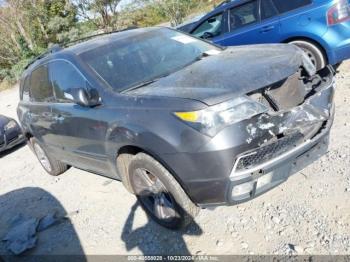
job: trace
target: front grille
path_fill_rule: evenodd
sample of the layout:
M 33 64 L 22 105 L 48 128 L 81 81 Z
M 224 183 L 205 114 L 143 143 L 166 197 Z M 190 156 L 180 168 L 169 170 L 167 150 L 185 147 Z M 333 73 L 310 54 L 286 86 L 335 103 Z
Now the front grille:
M 9 144 L 13 142 L 18 139 L 18 136 L 16 136 L 11 138 L 6 142 Z
M 294 133 L 294 134 L 283 137 L 272 143 L 246 153 L 243 155 L 237 158 L 235 166 L 235 171 L 239 171 L 252 168 L 258 165 L 263 163 L 268 160 L 272 159 L 286 152 L 291 149 L 297 145 L 302 141 L 303 137 L 302 133 Z

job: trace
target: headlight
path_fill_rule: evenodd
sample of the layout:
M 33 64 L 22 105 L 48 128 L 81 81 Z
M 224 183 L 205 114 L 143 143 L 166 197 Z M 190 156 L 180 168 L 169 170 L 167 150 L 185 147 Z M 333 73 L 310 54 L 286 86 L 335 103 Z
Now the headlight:
M 17 127 L 17 123 L 13 120 L 9 121 L 5 126 L 5 131 L 12 130 L 10 129 L 15 129 Z
M 186 112 L 175 112 L 176 116 L 198 130 L 210 136 L 214 136 L 225 127 L 265 112 L 268 111 L 268 108 L 262 104 L 252 100 L 245 96 L 244 96 L 213 106 L 207 108 L 203 110 L 198 111 Z

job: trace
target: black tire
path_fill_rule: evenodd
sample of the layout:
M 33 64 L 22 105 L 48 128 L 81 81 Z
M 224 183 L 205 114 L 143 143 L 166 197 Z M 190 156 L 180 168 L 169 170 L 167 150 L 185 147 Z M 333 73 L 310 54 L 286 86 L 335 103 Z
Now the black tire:
M 144 153 L 135 154 L 128 167 L 130 184 L 142 207 L 149 216 L 160 225 L 169 229 L 175 230 L 184 228 L 192 222 L 194 217 L 199 213 L 200 209 L 193 203 L 173 176 L 158 162 L 150 156 Z M 156 201 L 154 196 L 160 193 L 154 194 L 149 191 L 143 191 L 143 194 L 139 190 L 140 186 L 136 183 L 140 182 L 139 176 L 140 170 L 147 170 L 149 175 L 152 175 L 154 181 L 163 185 L 161 194 L 167 201 L 169 205 L 165 207 L 174 212 L 174 216 L 169 217 L 165 219 L 161 219 L 157 216 L 155 211 L 149 206 L 152 196 L 155 204 Z M 164 202 L 161 202 L 161 205 L 164 209 Z M 172 204 L 172 209 L 168 208 Z
M 327 66 L 327 59 L 324 53 L 320 47 L 318 45 L 308 41 L 304 40 L 297 40 L 290 42 L 290 43 L 295 45 L 301 48 L 309 57 L 313 63 L 316 66 L 317 72 Z
M 68 170 L 69 167 L 65 164 L 56 159 L 52 156 L 47 154 L 46 150 L 41 145 L 36 138 L 31 138 L 29 142 L 29 144 L 32 150 L 36 156 L 38 158 L 39 162 L 47 173 L 53 176 L 57 176 L 62 174 L 63 173 Z M 47 158 L 46 159 L 44 164 L 44 162 L 43 157 Z

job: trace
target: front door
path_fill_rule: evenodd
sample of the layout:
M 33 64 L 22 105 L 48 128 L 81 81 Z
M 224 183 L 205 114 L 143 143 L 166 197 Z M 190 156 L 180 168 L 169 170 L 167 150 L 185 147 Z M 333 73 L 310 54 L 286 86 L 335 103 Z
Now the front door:
M 54 135 L 53 143 L 60 154 L 59 159 L 63 159 L 64 161 L 80 168 L 99 173 L 105 174 L 108 169 L 105 145 L 108 122 L 103 120 L 103 116 L 99 108 L 93 108 L 85 107 L 72 103 L 67 97 L 68 90 L 76 88 L 82 88 L 86 87 L 87 81 L 77 69 L 71 64 L 62 60 L 50 63 L 50 73 L 56 100 L 52 105 L 52 110 L 53 122 L 52 131 Z

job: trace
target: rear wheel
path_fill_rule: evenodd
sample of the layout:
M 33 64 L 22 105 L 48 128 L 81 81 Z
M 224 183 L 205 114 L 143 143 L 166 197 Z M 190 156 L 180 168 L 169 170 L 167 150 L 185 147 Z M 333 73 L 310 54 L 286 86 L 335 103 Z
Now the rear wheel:
M 158 223 L 163 226 L 170 229 L 178 229 L 183 228 L 192 222 L 193 218 L 198 214 L 199 208 L 192 202 L 179 184 L 169 172 L 158 162 L 147 154 L 139 153 L 131 161 L 129 167 L 129 176 L 132 189 L 147 214 Z
M 40 163 L 47 173 L 53 176 L 57 176 L 65 172 L 68 168 L 68 166 L 53 157 L 48 155 L 47 153 L 40 144 L 35 138 L 31 138 L 30 141 L 30 145 L 33 151 L 37 157 Z
M 326 58 L 323 52 L 320 48 L 320 47 L 315 44 L 308 41 L 302 40 L 297 40 L 290 42 L 290 43 L 295 45 L 301 48 L 307 55 L 315 66 L 317 70 L 318 71 L 322 69 L 326 66 Z

